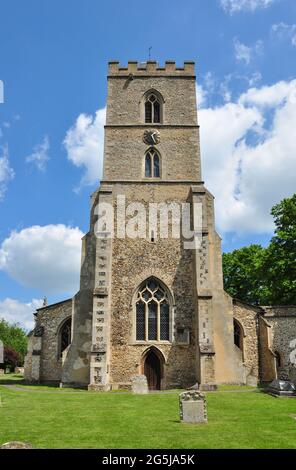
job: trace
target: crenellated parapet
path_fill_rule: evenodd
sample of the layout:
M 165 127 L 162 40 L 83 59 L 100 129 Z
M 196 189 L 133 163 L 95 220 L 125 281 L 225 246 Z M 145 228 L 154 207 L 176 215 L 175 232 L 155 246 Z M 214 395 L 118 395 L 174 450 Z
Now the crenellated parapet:
M 177 67 L 175 61 L 166 61 L 163 67 L 159 66 L 158 62 L 154 61 L 139 62 L 135 61 L 128 61 L 128 66 L 121 66 L 119 61 L 110 61 L 109 66 L 108 75 L 114 77 L 119 76 L 127 77 L 134 74 L 138 76 L 170 76 L 191 77 L 195 76 L 195 61 L 184 61 L 183 67 Z

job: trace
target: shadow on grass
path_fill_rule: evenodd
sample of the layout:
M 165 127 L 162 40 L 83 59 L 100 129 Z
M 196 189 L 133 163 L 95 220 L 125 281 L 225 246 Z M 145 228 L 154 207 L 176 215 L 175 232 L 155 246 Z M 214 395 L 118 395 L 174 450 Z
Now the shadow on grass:
M 47 387 L 54 388 L 59 388 L 59 384 L 57 383 L 42 383 L 42 384 L 38 382 L 27 382 L 22 375 L 18 374 L 14 374 L 12 373 L 10 374 L 5 374 L 0 376 L 0 386 L 3 385 L 25 385 L 40 387 L 40 385 L 46 385 Z
M 21 384 L 25 384 L 25 381 L 22 375 L 16 374 L 5 374 L 0 376 L 0 385 L 8 385 Z

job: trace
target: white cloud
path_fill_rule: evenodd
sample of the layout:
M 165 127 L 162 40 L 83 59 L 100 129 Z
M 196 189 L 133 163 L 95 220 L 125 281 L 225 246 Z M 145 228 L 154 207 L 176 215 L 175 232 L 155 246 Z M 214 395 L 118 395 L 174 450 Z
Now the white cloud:
M 213 73 L 209 71 L 209 72 L 206 73 L 204 78 L 205 88 L 207 91 L 207 93 L 213 93 L 215 90 L 217 86 L 217 81 Z
M 101 176 L 103 157 L 104 129 L 106 114 L 106 108 L 98 110 L 94 116 L 83 114 L 79 115 L 74 126 L 69 129 L 63 142 L 67 151 L 68 158 L 76 167 L 84 167 L 85 171 L 83 175 L 77 190 L 84 186 L 93 184 L 99 181 Z
M 5 146 L 1 148 L 0 149 L 0 201 L 3 200 L 5 193 L 7 189 L 8 182 L 14 178 L 14 172 L 10 165 L 8 152 L 8 148 L 9 147 Z
M 220 85 L 220 93 L 225 103 L 230 102 L 232 98 L 232 94 L 230 89 L 229 87 L 229 83 L 231 79 L 231 78 L 230 74 L 229 76 L 225 78 L 225 79 Z
M 245 73 L 241 74 L 237 72 L 231 73 L 224 76 L 223 79 L 219 79 L 211 72 L 206 73 L 203 81 L 198 83 L 196 93 L 197 97 L 197 101 L 199 104 L 198 108 L 210 107 L 211 103 L 221 102 L 221 98 L 224 103 L 231 102 L 235 90 L 247 86 L 252 87 L 258 83 L 262 78 L 260 71 L 256 71 L 249 74 Z
M 29 287 L 40 289 L 46 295 L 49 293 L 74 293 L 78 288 L 81 253 L 81 239 L 83 235 L 79 228 L 74 228 L 59 224 L 60 225 L 35 226 L 12 232 L 9 237 L 4 240 L 0 248 L 0 269 L 6 272 L 11 277 L 22 285 Z
M 196 85 L 196 97 L 197 105 L 198 109 L 202 108 L 205 105 L 207 97 L 207 91 L 201 85 L 197 84 Z
M 19 323 L 23 327 L 28 330 L 33 329 L 34 325 L 34 318 L 33 314 L 36 310 L 38 308 L 42 306 L 44 300 L 38 299 L 32 299 L 29 303 L 24 303 L 14 299 L 6 298 L 0 302 L 0 319 L 4 319 L 11 324 L 15 323 Z
M 4 84 L 2 80 L 0 78 L 0 104 L 4 103 Z
M 289 81 L 291 82 L 282 81 L 270 86 L 264 86 L 260 88 L 251 88 L 241 95 L 239 99 L 240 103 L 244 105 L 255 105 L 261 107 L 276 107 L 280 105 L 285 103 L 285 101 L 295 99 L 296 103 L 295 88 L 296 80 Z
M 255 85 L 257 83 L 262 80 L 262 74 L 258 71 L 256 71 L 247 79 L 248 85 L 251 87 Z
M 260 40 L 256 41 L 256 43 L 252 46 L 248 46 L 242 43 L 236 38 L 234 40 L 234 48 L 236 60 L 239 61 L 245 62 L 246 65 L 249 65 L 252 59 L 257 55 L 261 55 L 263 52 L 263 42 Z
M 296 170 L 296 142 L 293 138 L 296 118 L 296 79 L 289 82 L 279 82 L 271 86 L 248 89 L 237 101 L 225 104 L 219 107 L 203 109 L 199 112 L 199 120 L 201 127 L 201 143 L 204 177 L 207 186 L 216 197 L 216 212 L 218 229 L 223 232 L 232 231 L 239 233 L 264 233 L 273 231 L 273 222 L 270 212 L 271 206 L 285 197 L 289 197 L 295 192 Z
M 273 35 L 277 36 L 281 39 L 286 39 L 290 40 L 292 45 L 296 47 L 296 24 L 292 24 L 290 25 L 283 22 L 280 23 L 272 25 L 271 31 Z
M 46 170 L 47 161 L 49 160 L 48 152 L 50 147 L 48 136 L 44 136 L 43 141 L 39 144 L 34 147 L 32 154 L 26 157 L 26 162 L 35 164 L 38 170 L 42 172 Z
M 224 10 L 230 13 L 230 14 L 242 11 L 250 11 L 252 12 L 258 9 L 266 8 L 272 5 L 276 0 L 220 0 L 220 4 Z
M 238 41 L 236 38 L 234 41 L 235 56 L 237 61 L 243 61 L 247 64 L 249 64 L 251 60 L 251 48 Z

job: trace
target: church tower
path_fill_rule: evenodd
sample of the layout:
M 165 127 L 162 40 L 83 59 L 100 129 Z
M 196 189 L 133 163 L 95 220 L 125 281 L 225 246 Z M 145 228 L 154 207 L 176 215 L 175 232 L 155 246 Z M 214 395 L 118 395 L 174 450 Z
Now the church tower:
M 138 374 L 146 374 L 150 389 L 161 389 L 190 386 L 199 381 L 205 389 L 220 383 L 244 383 L 242 360 L 233 341 L 233 303 L 223 289 L 220 239 L 215 230 L 213 196 L 205 189 L 201 174 L 199 135 L 196 107 L 196 82 L 194 62 L 185 62 L 182 68 L 176 67 L 175 62 L 167 61 L 162 68 L 153 60 L 142 64 L 128 62 L 128 67 L 121 67 L 118 62 L 109 62 L 107 111 L 105 133 L 103 178 L 99 188 L 92 196 L 90 230 L 83 240 L 80 290 L 73 300 L 72 339 L 63 367 L 62 385 L 83 384 L 94 390 L 130 388 L 132 377 Z M 200 226 L 199 244 L 188 249 L 183 237 L 178 237 L 172 232 L 173 218 L 169 217 L 168 236 L 161 237 L 158 229 L 161 221 L 177 207 L 191 206 L 190 218 L 192 227 Z M 125 230 L 132 220 L 143 208 L 146 212 L 144 229 L 138 227 L 138 236 L 129 236 Z M 100 207 L 112 208 L 114 228 L 105 227 L 98 230 L 100 219 Z M 151 207 L 156 207 L 160 216 L 156 227 L 149 224 Z M 197 214 L 192 209 L 194 204 L 202 209 L 202 221 L 195 220 Z

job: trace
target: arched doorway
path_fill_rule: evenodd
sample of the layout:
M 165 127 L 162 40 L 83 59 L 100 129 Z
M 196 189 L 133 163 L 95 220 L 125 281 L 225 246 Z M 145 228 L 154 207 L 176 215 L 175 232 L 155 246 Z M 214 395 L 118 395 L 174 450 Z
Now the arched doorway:
M 160 358 L 156 351 L 152 348 L 148 350 L 148 351 L 144 358 L 143 365 L 143 370 L 144 374 L 147 378 L 148 386 L 149 390 L 160 390 L 161 388 L 162 367 L 162 363 Z

